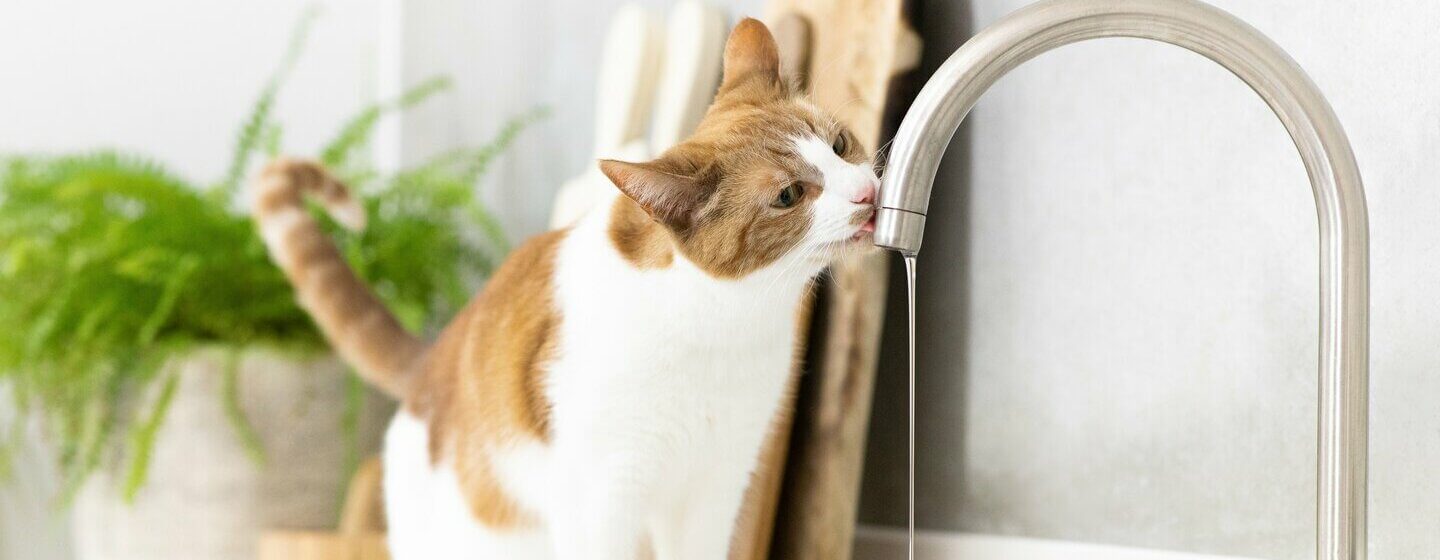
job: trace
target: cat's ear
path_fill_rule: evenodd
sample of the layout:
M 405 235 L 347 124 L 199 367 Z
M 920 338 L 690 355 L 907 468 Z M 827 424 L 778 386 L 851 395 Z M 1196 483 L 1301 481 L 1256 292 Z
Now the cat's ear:
M 641 206 L 651 217 L 678 232 L 686 232 L 693 224 L 696 213 L 708 198 L 708 190 L 693 178 L 667 170 L 656 162 L 634 163 L 606 159 L 599 162 L 601 170 L 623 193 Z
M 766 26 L 758 20 L 751 18 L 744 18 L 732 31 L 725 48 L 723 78 L 720 90 L 722 94 L 733 89 L 740 84 L 753 80 L 762 82 L 768 89 L 777 86 L 781 86 L 779 50 L 776 41 Z

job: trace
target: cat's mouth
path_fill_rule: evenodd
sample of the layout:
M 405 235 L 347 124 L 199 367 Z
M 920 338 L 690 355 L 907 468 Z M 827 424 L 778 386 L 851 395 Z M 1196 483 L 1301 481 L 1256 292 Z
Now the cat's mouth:
M 855 233 L 851 236 L 850 241 L 860 241 L 872 237 L 875 231 L 876 225 L 876 216 L 877 212 L 872 208 L 869 212 L 868 216 Z

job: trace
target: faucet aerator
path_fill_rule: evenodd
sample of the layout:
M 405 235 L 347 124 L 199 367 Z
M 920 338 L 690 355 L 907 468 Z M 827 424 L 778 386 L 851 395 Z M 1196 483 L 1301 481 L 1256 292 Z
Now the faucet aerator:
M 875 218 L 875 244 L 880 247 L 897 251 L 906 255 L 914 255 L 920 250 L 926 215 L 896 208 L 878 207 Z

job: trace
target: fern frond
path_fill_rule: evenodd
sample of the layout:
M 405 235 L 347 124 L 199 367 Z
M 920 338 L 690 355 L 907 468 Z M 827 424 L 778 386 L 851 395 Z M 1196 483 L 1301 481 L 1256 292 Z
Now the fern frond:
M 241 348 L 237 347 L 226 350 L 224 359 L 222 387 L 223 406 L 227 420 L 236 434 L 250 459 L 257 464 L 262 465 L 266 462 L 266 453 L 261 438 L 242 408 L 239 386 L 239 374 L 241 355 Z
M 149 465 L 153 452 L 156 437 L 163 422 L 170 409 L 180 381 L 179 372 L 169 374 L 149 412 L 139 424 L 132 434 L 131 448 L 134 454 L 122 488 L 122 496 L 127 503 L 131 503 L 148 477 Z
M 342 127 L 336 137 L 327 143 L 321 152 L 320 161 L 333 170 L 342 170 L 351 165 L 354 152 L 368 144 L 379 121 L 385 114 L 410 108 L 451 87 L 451 80 L 447 77 L 441 76 L 431 78 L 404 92 L 395 99 L 373 104 L 365 108 Z
M 212 190 L 215 198 L 226 201 L 233 198 L 254 154 L 262 145 L 271 124 L 271 116 L 278 94 L 300 57 L 314 23 L 320 12 L 319 6 L 312 4 L 304 11 L 292 30 L 286 50 L 277 69 L 261 91 L 237 134 L 235 145 L 225 176 Z

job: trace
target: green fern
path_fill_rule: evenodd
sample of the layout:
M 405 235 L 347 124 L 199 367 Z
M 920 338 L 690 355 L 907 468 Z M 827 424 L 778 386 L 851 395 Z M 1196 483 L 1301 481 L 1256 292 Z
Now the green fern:
M 303 16 L 289 51 L 237 134 L 232 160 L 223 179 L 209 187 L 181 178 L 146 157 L 111 151 L 56 156 L 0 155 L 0 333 L 0 382 L 9 385 L 21 420 L 39 415 L 55 446 L 65 482 L 64 501 L 100 465 L 118 461 L 126 465 L 122 494 L 133 497 L 147 477 L 151 450 L 179 380 L 165 365 L 170 358 L 200 346 L 244 347 L 259 344 L 316 350 L 325 346 L 312 320 L 297 306 L 291 285 L 270 260 L 250 218 L 232 202 L 256 151 L 278 153 L 281 125 L 270 118 L 282 84 L 295 63 L 314 14 Z M 447 88 L 448 80 L 434 78 L 394 99 L 368 107 L 344 124 L 320 156 L 362 196 L 370 226 L 361 233 L 344 232 L 323 215 L 319 217 L 349 261 L 407 327 L 418 332 L 448 317 L 468 300 L 474 286 L 488 276 L 507 246 L 495 219 L 474 193 L 484 169 L 541 113 L 522 114 L 489 143 L 442 156 L 390 175 L 377 174 L 362 155 L 375 125 L 386 112 L 406 109 Z M 258 460 L 265 455 L 241 410 L 232 371 L 223 404 L 239 438 Z M 19 431 L 17 426 L 0 426 L 0 475 Z M 359 400 L 348 404 L 341 421 L 348 431 L 356 428 Z

